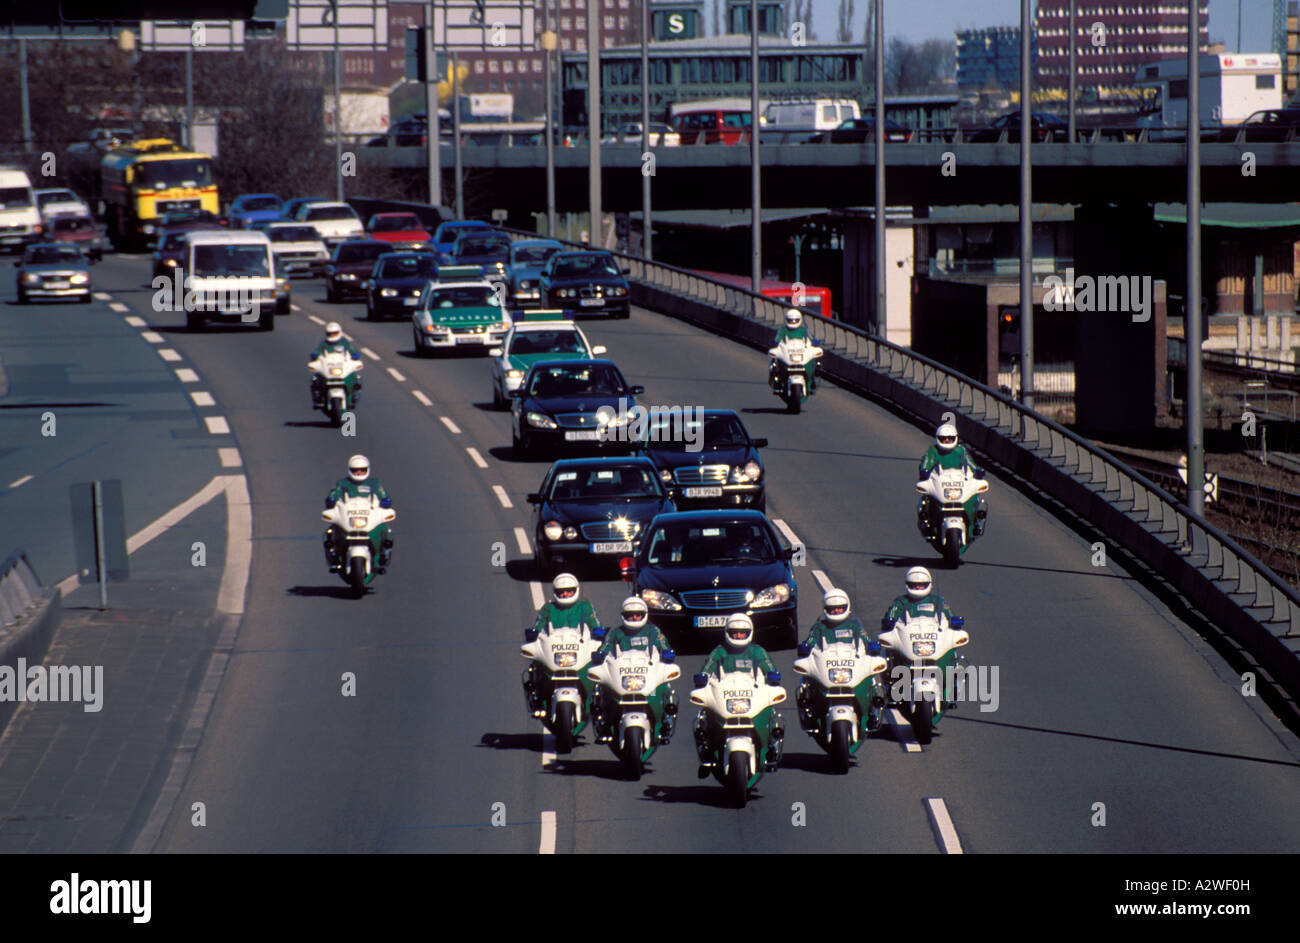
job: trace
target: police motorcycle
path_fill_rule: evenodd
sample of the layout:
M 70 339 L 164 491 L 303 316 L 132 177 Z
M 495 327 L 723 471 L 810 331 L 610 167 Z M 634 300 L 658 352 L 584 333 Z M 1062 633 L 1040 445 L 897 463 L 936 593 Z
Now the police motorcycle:
M 351 357 L 346 351 L 326 351 L 308 363 L 307 367 L 319 378 L 319 387 L 313 383 L 314 405 L 327 415 L 335 427 L 341 426 L 343 413 L 356 410 L 358 398 L 357 381 L 365 363 Z
M 923 745 L 930 744 L 933 731 L 945 712 L 956 707 L 956 685 L 967 660 L 958 656 L 956 649 L 969 643 L 969 634 L 963 630 L 964 618 L 956 615 L 950 620 L 941 612 L 936 615 L 902 616 L 891 625 L 888 619 L 883 620 L 879 643 L 887 653 L 889 661 L 888 705 L 902 710 L 911 724 L 916 741 Z
M 335 504 L 322 512 L 322 520 L 343 532 L 344 545 L 339 576 L 351 586 L 354 597 L 360 598 L 377 573 L 385 572 L 391 551 L 384 546 L 384 540 L 396 515 L 390 507 L 384 507 L 379 499 L 372 494 L 350 495 L 344 493 Z
M 834 641 L 823 639 L 815 646 L 805 642 L 800 643 L 794 666 L 795 672 L 804 676 L 796 695 L 801 726 L 830 757 L 835 772 L 846 773 L 854 756 L 870 732 L 880 728 L 886 693 L 878 677 L 888 668 L 888 660 L 881 656 L 881 643 L 860 638 Z
M 984 470 L 965 467 L 945 468 L 935 466 L 927 479 L 916 483 L 916 492 L 927 497 L 928 531 L 924 538 L 941 555 L 949 566 L 955 566 L 979 533 L 968 527 L 968 522 L 974 521 L 982 527 L 976 516 L 980 496 L 989 490 L 989 484 L 984 478 Z
M 547 730 L 554 736 L 557 754 L 567 754 L 572 751 L 575 740 L 590 721 L 593 684 L 589 676 L 592 657 L 605 637 L 606 629 L 602 626 L 588 626 L 584 624 L 578 627 L 552 626 L 544 633 L 531 626 L 524 628 L 525 643 L 521 647 L 521 655 L 536 664 L 534 695 L 544 713 L 542 719 Z
M 668 684 L 680 677 L 681 670 L 675 663 L 675 652 L 632 648 L 604 654 L 596 651 L 587 672 L 589 679 L 608 691 L 608 709 L 601 717 L 597 726 L 608 732 L 610 748 L 622 762 L 628 778 L 633 781 L 639 780 L 647 763 L 659 745 L 665 742 L 665 719 L 676 711 L 676 703 Z M 652 721 L 655 713 L 661 718 L 657 725 Z
M 785 339 L 768 351 L 772 359 L 769 375 L 769 384 L 775 394 L 781 397 L 786 404 L 788 412 L 797 414 L 801 411 L 803 402 L 814 392 L 808 388 L 805 367 L 824 355 L 824 349 L 816 346 L 806 339 L 794 337 Z

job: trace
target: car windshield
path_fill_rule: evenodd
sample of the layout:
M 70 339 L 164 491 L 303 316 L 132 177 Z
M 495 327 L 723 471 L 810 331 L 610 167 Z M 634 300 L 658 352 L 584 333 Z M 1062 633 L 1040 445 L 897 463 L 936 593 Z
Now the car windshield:
M 549 246 L 516 246 L 512 252 L 512 261 L 517 264 L 521 263 L 528 264 L 544 264 L 552 255 L 561 250 L 557 247 Z
M 407 257 L 403 258 L 390 259 L 383 262 L 379 277 L 384 278 L 403 278 L 420 277 L 432 279 L 437 277 L 437 268 L 436 263 L 431 257 Z
M 653 531 L 647 546 L 647 561 L 652 567 L 709 567 L 722 564 L 769 564 L 777 561 L 776 549 L 764 527 L 758 522 L 720 520 L 662 525 Z
M 646 444 L 657 450 L 681 452 L 690 447 L 694 450 L 700 448 L 712 451 L 747 446 L 748 440 L 740 420 L 733 416 L 706 417 L 703 421 L 670 415 L 662 416 L 652 413 L 646 428 Z
M 488 227 L 470 226 L 462 226 L 443 227 L 440 231 L 439 236 L 439 241 L 444 242 L 454 242 L 461 233 L 477 229 L 484 229 Z
M 271 275 L 267 247 L 254 245 L 225 244 L 221 245 L 198 245 L 194 247 L 192 273 L 196 276 L 223 277 L 237 276 L 256 277 L 266 277 Z
M 461 255 L 498 255 L 504 258 L 508 257 L 510 249 L 510 243 L 508 239 L 497 236 L 482 236 L 475 235 L 461 237 L 456 244 L 456 254 Z
M 342 263 L 348 263 L 369 261 L 373 262 L 380 255 L 391 250 L 392 246 L 388 244 L 344 243 L 337 249 L 336 261 Z
M 355 211 L 348 207 L 320 207 L 308 209 L 305 219 L 310 221 L 347 220 L 358 220 Z
M 429 308 L 436 309 L 497 306 L 497 294 L 489 284 L 449 288 L 438 288 L 431 292 Z
M 614 275 L 621 274 L 619 269 L 610 256 L 593 254 L 566 257 L 556 261 L 552 273 L 557 276 Z
M 50 224 L 51 230 L 57 232 L 82 232 L 96 228 L 94 222 L 90 217 L 68 216 L 54 218 Z
M 62 203 L 69 202 L 80 203 L 81 201 L 71 191 L 65 190 L 54 190 L 43 193 L 37 193 L 37 202 L 42 207 L 55 203 Z
M 617 467 L 582 468 L 558 471 L 554 479 L 548 497 L 549 501 L 604 500 L 661 496 L 661 491 L 652 470 L 640 465 L 629 465 Z
M 17 208 L 32 206 L 32 191 L 25 187 L 13 187 L 11 188 L 0 188 L 0 208 Z
M 624 391 L 624 385 L 616 370 L 608 364 L 567 364 L 550 366 L 534 371 L 529 387 L 529 395 L 542 398 L 580 395 L 584 394 L 607 395 L 616 395 Z
M 213 183 L 210 160 L 190 158 L 149 161 L 141 162 L 136 172 L 136 182 L 139 189 L 158 190 L 182 187 L 192 188 L 209 186 Z
M 27 263 L 39 264 L 81 263 L 83 259 L 82 253 L 78 248 L 70 246 L 37 246 L 28 251 Z
M 269 239 L 273 242 L 320 242 L 320 236 L 314 228 L 307 226 L 295 226 L 293 227 L 273 227 L 266 230 Z
M 544 331 L 531 331 L 515 334 L 510 346 L 510 356 L 547 353 L 586 353 L 586 348 L 576 330 L 548 330 Z
M 375 232 L 388 232 L 414 230 L 419 230 L 423 228 L 417 217 L 413 215 L 402 215 L 389 217 L 379 217 L 373 220 L 371 230 Z
M 280 209 L 282 205 L 278 197 L 271 196 L 246 197 L 241 204 L 243 210 L 248 211 L 269 210 L 267 209 L 276 210 Z

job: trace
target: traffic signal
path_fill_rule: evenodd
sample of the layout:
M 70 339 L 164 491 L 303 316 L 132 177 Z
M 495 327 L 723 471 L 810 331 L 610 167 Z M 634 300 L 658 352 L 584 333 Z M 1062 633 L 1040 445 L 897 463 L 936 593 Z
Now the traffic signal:
M 406 42 L 405 51 L 405 77 L 408 81 L 421 82 L 428 82 L 428 75 L 424 34 L 425 27 L 407 27 L 405 38 Z
M 999 349 L 1001 354 L 1014 356 L 1020 354 L 1020 313 L 1018 308 L 1002 308 L 999 312 Z

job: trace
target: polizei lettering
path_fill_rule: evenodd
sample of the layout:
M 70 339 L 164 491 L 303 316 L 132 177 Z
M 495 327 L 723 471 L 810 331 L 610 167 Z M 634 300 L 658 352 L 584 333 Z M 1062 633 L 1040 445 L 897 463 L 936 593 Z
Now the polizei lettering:
M 134 923 L 148 923 L 151 918 L 151 880 L 83 880 L 74 871 L 68 881 L 61 880 L 53 882 L 50 887 L 52 894 L 49 911 L 54 914 L 130 914 Z

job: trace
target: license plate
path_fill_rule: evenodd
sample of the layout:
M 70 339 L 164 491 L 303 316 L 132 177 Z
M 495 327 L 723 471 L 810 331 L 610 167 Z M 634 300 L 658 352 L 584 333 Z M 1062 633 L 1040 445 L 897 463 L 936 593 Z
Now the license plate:
M 66 289 L 70 287 L 70 283 L 66 281 L 51 281 L 44 284 L 44 288 L 57 290 L 58 289 Z
M 419 299 L 417 298 L 409 298 L 404 300 L 404 305 L 409 306 L 415 306 Z
M 455 335 L 455 339 L 457 343 L 481 344 L 487 339 L 484 335 L 472 334 L 467 335 Z
M 687 498 L 704 498 L 721 497 L 723 494 L 723 488 L 719 486 L 713 487 L 687 487 L 683 489 L 683 496 Z
M 590 299 L 580 299 L 580 306 L 587 307 L 595 307 L 604 305 L 604 299 L 592 298 Z
M 21 237 L 3 237 L 0 241 L 4 244 L 15 244 L 22 242 Z
M 565 432 L 565 441 L 599 441 L 600 433 L 596 430 L 590 430 L 588 431 L 569 431 Z
M 712 616 L 696 616 L 694 622 L 696 628 L 725 628 L 730 615 L 714 615 Z
M 629 540 L 622 542 L 595 542 L 590 545 L 590 552 L 595 554 L 608 553 L 632 553 L 632 544 Z

